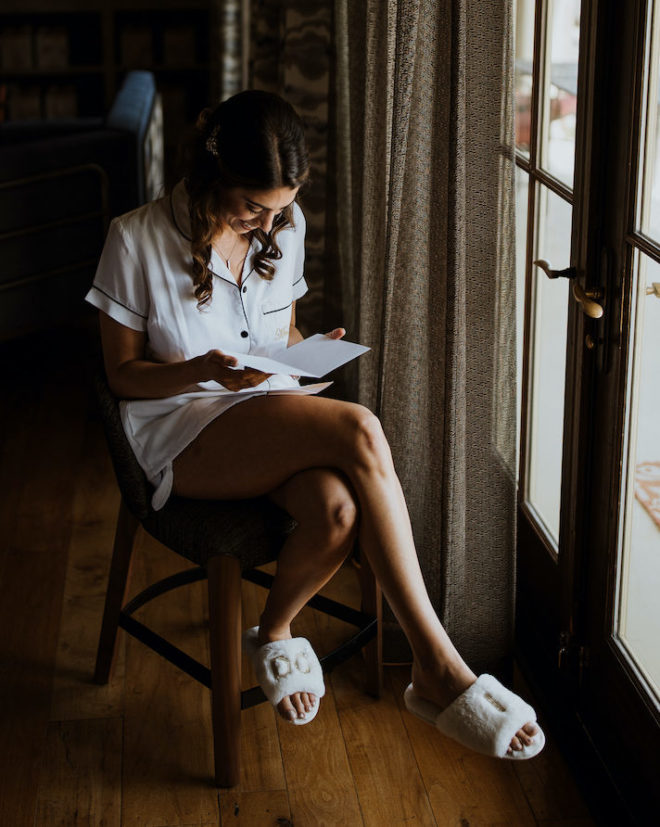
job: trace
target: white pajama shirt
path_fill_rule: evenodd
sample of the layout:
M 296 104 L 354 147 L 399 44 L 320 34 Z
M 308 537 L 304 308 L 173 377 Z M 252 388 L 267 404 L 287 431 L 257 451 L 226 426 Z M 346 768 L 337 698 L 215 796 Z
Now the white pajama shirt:
M 169 195 L 112 220 L 88 301 L 121 324 L 147 335 L 146 358 L 157 362 L 172 362 L 190 359 L 215 349 L 252 353 L 287 344 L 293 303 L 308 291 L 303 275 L 305 219 L 297 203 L 293 205 L 294 226 L 281 231 L 276 238 L 283 257 L 274 263 L 276 273 L 271 281 L 263 280 L 252 267 L 252 256 L 260 246 L 254 240 L 244 263 L 241 287 L 213 249 L 209 266 L 213 276 L 212 300 L 199 310 L 193 293 L 188 196 L 182 180 Z M 172 491 L 172 461 L 211 421 L 237 403 L 272 390 L 298 386 L 297 379 L 275 374 L 249 392 L 236 394 L 215 381 L 199 383 L 186 392 L 168 398 L 127 400 L 119 402 L 123 427 L 137 459 L 155 489 L 152 500 L 153 509 L 162 508 Z

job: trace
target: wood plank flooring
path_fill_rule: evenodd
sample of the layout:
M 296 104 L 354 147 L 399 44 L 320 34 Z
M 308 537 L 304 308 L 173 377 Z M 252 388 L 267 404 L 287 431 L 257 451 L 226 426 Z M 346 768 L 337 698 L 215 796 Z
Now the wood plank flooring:
M 228 791 L 213 788 L 209 691 L 120 631 L 119 656 L 111 683 L 101 688 L 91 681 L 118 502 L 116 487 L 100 427 L 84 383 L 84 355 L 94 350 L 92 333 L 85 328 L 1 346 L 0 455 L 0 648 L 0 827 L 100 826 L 111 827 L 313 826 L 324 825 L 391 827 L 395 825 L 588 825 L 593 823 L 552 739 L 539 759 L 519 764 L 488 759 L 465 750 L 406 713 L 401 702 L 409 671 L 405 667 L 387 668 L 383 698 L 377 701 L 363 693 L 363 663 L 358 655 L 331 674 L 318 718 L 306 727 L 293 727 L 280 720 L 266 703 L 243 713 L 241 785 Z M 191 654 L 208 663 L 205 585 L 199 582 L 158 599 L 140 611 L 143 618 Z M 132 591 L 187 565 L 142 533 L 135 562 Z M 331 648 L 348 630 L 342 623 L 305 608 L 295 626 L 321 651 Z M 358 589 L 355 571 L 346 565 L 325 591 L 331 596 L 357 602 Z M 244 583 L 243 623 L 256 624 L 265 592 Z M 244 685 L 253 684 L 252 669 L 244 662 Z

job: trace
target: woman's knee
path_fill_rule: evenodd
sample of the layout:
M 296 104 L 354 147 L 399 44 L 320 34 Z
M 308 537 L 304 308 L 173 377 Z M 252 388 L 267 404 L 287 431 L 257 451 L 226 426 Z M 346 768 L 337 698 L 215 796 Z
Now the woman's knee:
M 374 470 L 384 471 L 391 464 L 391 452 L 380 421 L 377 416 L 364 406 L 355 404 L 351 406 L 347 414 L 347 423 L 346 434 L 354 460 Z
M 354 535 L 357 526 L 358 516 L 358 509 L 355 500 L 347 492 L 327 504 L 325 519 L 327 531 L 339 541 L 345 540 Z
M 340 549 L 349 544 L 356 532 L 359 510 L 350 485 L 342 474 L 332 469 L 316 469 L 313 473 L 314 480 L 307 481 L 315 487 L 315 491 L 310 487 L 309 492 L 311 496 L 303 518 L 309 529 L 317 535 L 319 545 L 331 549 Z
M 321 467 L 305 470 L 295 475 L 280 488 L 271 493 L 271 498 L 289 513 L 304 529 L 306 534 L 314 545 L 331 548 L 345 545 L 355 532 L 358 520 L 358 507 L 352 487 L 346 476 L 338 469 Z

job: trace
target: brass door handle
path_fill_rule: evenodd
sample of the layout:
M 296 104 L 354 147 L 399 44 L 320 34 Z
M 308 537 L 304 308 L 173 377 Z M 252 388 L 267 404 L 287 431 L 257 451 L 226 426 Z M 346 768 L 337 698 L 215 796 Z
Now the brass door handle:
M 653 295 L 657 298 L 660 298 L 660 282 L 655 282 L 646 288 L 646 295 Z
M 548 277 L 552 279 L 563 277 L 567 278 L 571 281 L 572 293 L 574 298 L 581 306 L 583 311 L 588 317 L 596 319 L 600 318 L 604 315 L 604 310 L 601 304 L 596 300 L 602 300 L 604 296 L 604 292 L 601 288 L 587 290 L 585 291 L 576 280 L 577 273 L 574 267 L 569 267 L 562 270 L 554 270 L 546 260 L 537 260 L 532 263 L 543 270 Z
M 598 289 L 585 291 L 577 281 L 572 281 L 572 290 L 575 300 L 580 303 L 583 311 L 588 317 L 596 319 L 601 318 L 605 312 L 602 306 L 595 299 L 602 299 L 604 290 Z

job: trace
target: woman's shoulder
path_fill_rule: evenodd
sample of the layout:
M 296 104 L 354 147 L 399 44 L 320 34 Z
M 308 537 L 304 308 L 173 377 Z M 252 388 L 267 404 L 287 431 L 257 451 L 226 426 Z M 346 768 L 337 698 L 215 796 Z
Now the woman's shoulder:
M 298 203 L 294 202 L 292 206 L 291 223 L 286 226 L 279 237 L 279 243 L 281 247 L 283 243 L 286 248 L 294 249 L 303 244 L 306 231 L 306 220 L 303 211 Z
M 154 200 L 125 213 L 115 217 L 111 220 L 110 227 L 127 243 L 133 245 L 137 241 L 142 241 L 153 237 L 152 232 L 169 225 L 169 213 L 168 209 L 169 199 L 166 195 Z
M 306 220 L 302 209 L 297 201 L 294 200 L 292 210 L 293 224 L 294 230 L 300 230 L 304 233 L 306 226 Z

